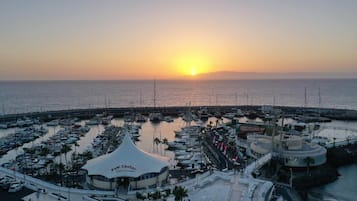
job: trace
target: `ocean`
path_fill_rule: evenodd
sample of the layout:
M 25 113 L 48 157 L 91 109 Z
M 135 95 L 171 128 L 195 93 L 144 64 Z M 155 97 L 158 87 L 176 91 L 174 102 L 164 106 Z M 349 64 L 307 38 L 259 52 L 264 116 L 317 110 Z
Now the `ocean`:
M 357 79 L 320 79 L 314 80 L 229 80 L 225 81 L 169 80 L 156 80 L 156 106 L 181 106 L 190 105 L 194 106 L 205 105 L 271 105 L 316 107 L 350 109 L 357 109 Z M 52 110 L 104 107 L 129 107 L 154 106 L 154 80 L 148 80 L 144 81 L 13 81 L 9 82 L 0 81 L 0 114 L 7 114 L 29 112 L 36 112 Z M 341 176 L 336 182 L 314 189 L 317 193 L 333 195 L 338 200 L 353 200 L 357 195 L 357 191 L 352 189 L 357 178 L 357 165 L 351 165 L 339 168 Z M 156 128 L 148 125 L 143 127 L 150 133 L 163 133 L 166 137 L 166 133 L 172 133 L 172 129 L 177 129 L 183 124 L 175 119 L 175 123 L 168 127 Z M 154 149 L 150 143 L 138 145 L 149 151 Z M 88 135 L 91 140 L 100 130 L 93 130 L 91 135 Z M 346 122 L 337 122 L 337 126 L 341 124 L 345 126 Z M 152 138 L 152 134 L 147 134 L 146 139 Z M 357 123 L 347 125 L 355 128 Z M 306 91 L 306 103 L 305 100 L 305 89 Z
M 193 106 L 202 105 L 274 105 L 297 106 L 305 106 L 305 87 L 306 89 L 306 106 L 319 106 L 327 108 L 357 109 L 357 79 L 326 79 L 314 80 L 311 79 L 307 80 L 223 80 L 209 81 L 187 80 L 156 80 L 156 106 L 184 106 L 189 104 Z M 154 80 L 146 80 L 144 81 L 24 81 L 0 82 L 0 114 L 6 114 L 39 111 L 82 108 L 107 107 L 121 107 L 154 106 Z

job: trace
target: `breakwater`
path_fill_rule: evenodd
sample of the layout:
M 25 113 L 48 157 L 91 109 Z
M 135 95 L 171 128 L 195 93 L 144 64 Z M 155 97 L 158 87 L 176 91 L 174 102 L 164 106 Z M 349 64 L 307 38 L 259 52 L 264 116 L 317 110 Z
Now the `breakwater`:
M 196 111 L 203 107 L 208 109 L 206 110 L 211 113 L 218 111 L 222 113 L 230 112 L 234 109 L 240 109 L 244 111 L 251 111 L 249 110 L 258 111 L 261 109 L 262 105 L 231 105 L 227 106 L 196 106 L 188 107 L 184 106 L 168 107 L 132 107 L 110 108 L 95 108 L 79 109 L 59 110 L 53 111 L 35 112 L 0 115 L 0 122 L 8 122 L 15 121 L 20 118 L 26 117 L 31 118 L 37 118 L 44 122 L 56 119 L 72 117 L 76 117 L 82 119 L 87 119 L 92 117 L 97 114 L 106 113 L 114 116 L 115 117 L 121 117 L 128 113 L 137 112 L 146 115 L 152 112 L 160 112 L 165 115 L 169 115 L 176 116 L 187 111 L 187 110 Z M 357 111 L 355 110 L 344 109 L 322 108 L 313 108 L 282 106 L 274 106 L 274 108 L 282 110 L 287 116 L 295 115 L 305 113 L 319 113 L 322 117 L 326 117 L 331 119 L 340 120 L 357 120 Z

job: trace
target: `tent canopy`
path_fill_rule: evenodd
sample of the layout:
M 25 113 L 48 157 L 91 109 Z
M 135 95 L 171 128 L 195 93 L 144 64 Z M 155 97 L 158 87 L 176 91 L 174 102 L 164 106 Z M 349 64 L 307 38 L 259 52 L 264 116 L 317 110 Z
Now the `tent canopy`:
M 144 174 L 149 173 L 159 173 L 164 167 L 168 167 L 169 164 L 166 158 L 146 152 L 136 147 L 136 146 L 131 139 L 130 135 L 126 134 L 123 139 L 121 144 L 116 150 L 109 154 L 106 154 L 91 160 L 87 161 L 86 165 L 83 166 L 83 169 L 87 170 L 89 175 L 100 175 L 105 177 L 109 179 L 120 177 L 138 177 Z

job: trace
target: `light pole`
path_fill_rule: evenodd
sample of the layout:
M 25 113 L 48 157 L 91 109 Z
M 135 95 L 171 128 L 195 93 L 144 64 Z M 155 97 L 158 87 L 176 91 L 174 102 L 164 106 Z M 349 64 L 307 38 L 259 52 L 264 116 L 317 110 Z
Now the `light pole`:
M 291 192 L 293 189 L 293 171 L 291 167 L 290 169 L 290 182 Z

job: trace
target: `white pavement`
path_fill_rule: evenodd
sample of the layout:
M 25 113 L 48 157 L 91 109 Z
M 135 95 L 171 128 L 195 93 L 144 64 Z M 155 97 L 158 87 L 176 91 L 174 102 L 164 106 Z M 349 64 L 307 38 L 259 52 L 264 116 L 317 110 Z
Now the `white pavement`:
M 269 197 L 272 191 L 273 186 L 272 182 L 256 179 L 253 178 L 251 174 L 255 169 L 261 167 L 271 159 L 271 154 L 267 154 L 250 165 L 245 169 L 244 173 L 238 173 L 236 174 L 232 171 L 223 172 L 217 171 L 211 174 L 207 172 L 194 178 L 181 183 L 175 184 L 177 185 L 184 186 L 188 191 L 189 199 L 197 201 L 264 201 L 266 197 Z M 45 189 L 46 193 L 34 193 L 26 197 L 25 196 L 25 201 L 38 201 L 36 200 L 45 201 L 60 200 L 91 201 L 94 199 L 88 198 L 93 195 L 98 196 L 110 196 L 115 197 L 115 191 L 108 191 L 86 190 L 62 187 L 19 173 L 11 170 L 0 167 L 0 174 L 14 176 L 19 180 L 25 182 L 25 186 L 35 191 L 39 189 Z

